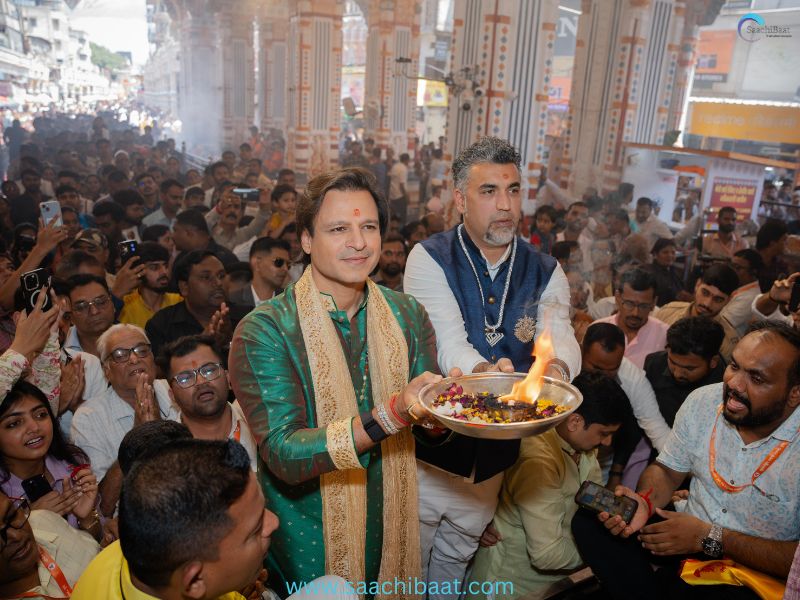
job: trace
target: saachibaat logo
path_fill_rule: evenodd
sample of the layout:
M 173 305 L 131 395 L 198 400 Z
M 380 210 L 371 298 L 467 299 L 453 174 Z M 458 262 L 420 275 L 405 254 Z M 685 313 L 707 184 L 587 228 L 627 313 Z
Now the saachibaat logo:
M 754 42 L 759 40 L 763 37 L 770 38 L 788 38 L 792 37 L 791 27 L 783 25 L 766 25 L 765 20 L 759 15 L 755 13 L 747 13 L 739 20 L 738 27 L 738 34 L 745 42 Z
M 748 42 L 753 42 L 759 40 L 761 37 L 761 28 L 765 28 L 765 21 L 761 16 L 755 13 L 747 13 L 738 21 L 738 33 L 741 38 Z

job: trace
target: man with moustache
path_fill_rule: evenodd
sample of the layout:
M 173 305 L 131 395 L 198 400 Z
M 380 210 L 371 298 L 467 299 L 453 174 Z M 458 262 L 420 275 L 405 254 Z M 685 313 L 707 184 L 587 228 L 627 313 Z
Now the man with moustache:
M 748 248 L 748 243 L 735 233 L 737 218 L 737 212 L 735 208 L 730 206 L 725 206 L 720 208 L 717 216 L 718 227 L 718 231 L 710 234 L 704 234 L 702 242 L 702 248 L 703 254 L 707 254 L 715 258 L 729 260 L 739 251 Z
M 378 270 L 373 277 L 375 283 L 396 291 L 403 292 L 403 275 L 406 263 L 406 248 L 404 239 L 401 235 L 393 233 L 388 233 L 385 237 L 382 245 L 380 258 L 378 266 Z
M 230 308 L 226 305 L 224 291 L 222 283 L 225 278 L 225 268 L 218 258 L 210 251 L 190 251 L 176 260 L 173 271 L 180 293 L 184 301 L 160 310 L 148 321 L 145 327 L 155 355 L 159 355 L 162 348 L 169 342 L 183 336 L 204 333 L 212 333 L 217 336 L 221 344 L 229 343 L 235 322 L 246 312 L 245 308 Z
M 761 322 L 737 344 L 721 383 L 705 386 L 692 392 L 678 411 L 673 430 L 656 462 L 643 472 L 636 491 L 619 485 L 614 493 L 634 499 L 639 507 L 629 525 L 605 512 L 596 515 L 580 510 L 573 520 L 572 529 L 583 558 L 613 598 L 745 599 L 761 597 L 751 589 L 720 584 L 691 586 L 698 572 L 713 576 L 702 562 L 688 563 L 681 571 L 679 561 L 700 556 L 701 562 L 724 557 L 759 573 L 785 580 L 800 537 L 800 411 L 796 410 L 800 402 L 800 334 L 785 324 Z M 687 475 L 692 477 L 686 507 L 680 512 L 664 510 Z M 651 562 L 667 567 L 654 573 Z
M 155 242 L 144 242 L 139 244 L 136 255 L 139 259 L 139 263 L 145 266 L 141 279 L 141 283 L 136 290 L 123 297 L 124 304 L 119 316 L 119 322 L 133 324 L 143 328 L 153 315 L 160 310 L 181 302 L 182 297 L 178 294 L 168 292 L 170 271 L 169 266 L 170 255 L 167 249 Z
M 436 331 L 439 367 L 443 373 L 455 367 L 466 373 L 527 371 L 531 366 L 535 339 L 546 329 L 552 336 L 553 353 L 546 366 L 546 375 L 568 381 L 580 371 L 581 355 L 570 321 L 570 290 L 565 274 L 554 258 L 541 253 L 517 235 L 521 214 L 520 155 L 512 145 L 498 138 L 486 137 L 462 151 L 453 164 L 453 200 L 464 221 L 462 225 L 432 236 L 415 246 L 409 254 L 403 288 L 425 306 Z M 417 448 L 423 574 L 441 590 L 445 582 L 462 581 L 482 533 L 495 511 L 504 470 L 514 464 L 519 454 L 519 441 L 497 441 L 454 435 L 438 446 L 420 443 Z M 454 598 L 456 594 L 429 594 L 429 598 Z
M 213 336 L 198 335 L 179 338 L 165 347 L 158 361 L 170 387 L 172 397 L 180 411 L 179 421 L 187 426 L 196 439 L 220 440 L 229 439 L 240 442 L 249 455 L 251 467 L 255 472 L 257 465 L 257 452 L 255 442 L 238 401 L 228 402 L 230 379 Z
M 243 205 L 242 198 L 235 193 L 236 185 L 230 182 L 224 182 L 221 187 L 220 200 L 214 208 L 206 213 L 205 218 L 214 240 L 218 244 L 229 250 L 249 240 L 260 233 L 269 218 L 271 204 L 270 193 L 265 190 L 259 191 L 258 212 L 247 226 L 240 227 L 239 223 L 243 214 Z
M 702 316 L 712 318 L 724 327 L 725 335 L 720 351 L 725 361 L 730 361 L 732 352 L 740 337 L 737 331 L 725 317 L 720 314 L 729 302 L 733 293 L 739 287 L 739 279 L 736 273 L 730 266 L 723 264 L 714 264 L 703 271 L 695 286 L 693 303 L 674 301 L 663 306 L 655 312 L 654 317 L 668 325 L 672 324 L 685 317 Z

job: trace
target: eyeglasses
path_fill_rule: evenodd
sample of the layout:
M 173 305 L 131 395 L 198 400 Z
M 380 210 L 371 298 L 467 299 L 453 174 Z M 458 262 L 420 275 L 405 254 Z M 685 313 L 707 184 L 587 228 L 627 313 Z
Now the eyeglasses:
M 282 258 L 276 258 L 272 261 L 273 265 L 277 268 L 281 268 L 285 266 L 288 266 L 288 261 Z
M 194 370 L 186 370 L 178 373 L 172 377 L 179 387 L 184 388 L 189 388 L 194 386 L 197 382 L 197 377 L 199 373 L 207 382 L 215 380 L 219 378 L 223 371 L 223 365 L 219 363 L 210 363 L 205 364 Z
M 621 303 L 622 307 L 629 311 L 637 310 L 643 312 L 647 312 L 651 311 L 654 307 L 654 303 L 638 303 L 628 300 L 622 300 Z
M 12 504 L 12 510 L 11 510 L 0 528 L 0 538 L 5 546 L 8 540 L 7 536 L 9 527 L 19 530 L 23 528 L 29 517 L 31 511 L 30 506 L 27 500 L 23 498 L 10 497 Z
M 105 307 L 110 301 L 110 297 L 106 295 L 98 297 L 90 301 L 80 301 L 73 304 L 72 307 L 73 312 L 79 314 L 83 314 L 90 311 L 91 307 L 95 307 L 98 311 Z
M 139 358 L 145 358 L 151 355 L 151 345 L 146 343 L 141 343 L 132 348 L 115 348 L 106 359 L 111 359 L 117 363 L 126 363 L 129 359 L 132 352 Z

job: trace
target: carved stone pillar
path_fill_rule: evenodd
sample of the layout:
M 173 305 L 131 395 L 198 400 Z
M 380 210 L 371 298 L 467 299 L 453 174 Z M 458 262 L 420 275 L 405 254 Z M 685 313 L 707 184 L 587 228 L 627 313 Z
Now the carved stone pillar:
M 686 0 L 584 0 L 579 21 L 569 114 L 565 139 L 562 180 L 574 195 L 580 195 L 586 187 L 592 186 L 605 192 L 616 189 L 621 180 L 624 141 L 663 145 L 665 133 L 677 127 L 686 91 L 693 51 L 686 47 Z
M 287 62 L 287 100 L 288 165 L 292 168 L 311 177 L 335 167 L 338 156 L 338 133 L 340 128 L 342 33 L 342 3 L 334 0 L 292 0 L 289 5 L 289 24 L 287 42 L 288 51 Z
M 239 0 L 235 2 L 224 2 L 217 16 L 218 47 L 221 57 L 221 67 L 219 75 L 222 86 L 222 106 L 221 127 L 223 148 L 234 150 L 248 137 L 248 129 L 255 121 L 254 99 L 255 95 L 255 69 L 253 48 L 254 42 L 253 2 L 248 0 Z
M 479 0 L 464 0 L 455 3 L 453 53 L 451 62 L 457 91 L 449 97 L 446 155 L 449 159 L 482 136 L 497 136 L 508 140 L 521 152 L 523 182 L 527 182 L 529 191 L 535 190 L 543 160 L 547 120 L 548 90 L 553 71 L 553 61 L 558 5 L 557 0 L 501 0 L 497 2 L 483 2 Z
M 218 54 L 216 48 L 216 25 L 213 14 L 204 3 L 194 3 L 182 15 L 178 30 L 180 46 L 180 61 L 179 116 L 182 123 L 184 138 L 191 147 L 204 156 L 219 155 L 221 135 L 221 122 L 217 117 L 221 109 L 220 87 L 217 79 L 218 65 Z
M 418 0 L 370 0 L 366 16 L 368 27 L 364 114 L 367 135 L 373 137 L 379 147 L 392 146 L 397 153 L 413 149 L 413 139 L 415 135 L 415 116 L 417 93 L 417 77 L 419 68 L 419 18 L 420 8 Z
M 259 48 L 259 70 L 258 93 L 260 129 L 274 128 L 282 131 L 286 130 L 288 117 L 287 110 L 287 46 L 289 23 L 288 11 L 286 2 L 272 2 L 262 3 L 259 24 L 260 43 Z

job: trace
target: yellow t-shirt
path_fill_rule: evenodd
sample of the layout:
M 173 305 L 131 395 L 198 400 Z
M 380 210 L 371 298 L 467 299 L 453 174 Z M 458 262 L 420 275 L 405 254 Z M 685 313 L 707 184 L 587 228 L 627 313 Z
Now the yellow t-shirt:
M 156 598 L 139 590 L 132 583 L 128 564 L 123 555 L 118 539 L 102 551 L 88 566 L 74 588 L 71 600 L 96 600 L 101 598 L 107 600 L 157 600 Z M 245 600 L 243 596 L 237 592 L 230 592 L 220 596 L 216 600 Z
M 119 323 L 132 324 L 144 328 L 148 320 L 152 318 L 155 313 L 147 306 L 137 289 L 123 298 L 124 305 L 119 317 Z M 160 309 L 168 307 L 183 301 L 183 297 L 179 294 L 165 292 Z

